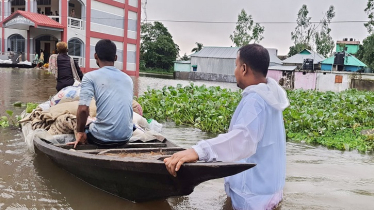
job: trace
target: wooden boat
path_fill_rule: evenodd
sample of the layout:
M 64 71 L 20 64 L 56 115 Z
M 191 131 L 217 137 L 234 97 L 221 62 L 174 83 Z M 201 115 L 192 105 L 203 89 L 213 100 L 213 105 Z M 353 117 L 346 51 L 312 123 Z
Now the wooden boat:
M 251 168 L 256 164 L 229 163 L 221 162 L 207 163 L 201 162 L 184 164 L 180 169 L 176 177 L 171 176 L 166 169 L 163 159 L 178 151 L 184 150 L 166 139 L 164 142 L 140 143 L 130 143 L 119 148 L 111 149 L 100 148 L 94 145 L 78 145 L 76 149 L 72 149 L 72 147 L 67 145 L 54 145 L 38 138 L 36 138 L 33 143 L 37 153 L 42 153 L 46 155 L 63 168 L 84 181 L 96 187 L 114 195 L 136 202 L 143 202 L 158 199 L 162 199 L 173 196 L 180 196 L 187 195 L 193 192 L 195 186 L 205 181 L 230 176 Z

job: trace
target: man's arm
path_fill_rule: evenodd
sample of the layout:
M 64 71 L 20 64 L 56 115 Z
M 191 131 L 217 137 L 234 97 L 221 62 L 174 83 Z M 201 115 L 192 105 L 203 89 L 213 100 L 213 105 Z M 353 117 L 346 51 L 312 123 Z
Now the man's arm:
M 191 149 L 176 153 L 172 156 L 164 160 L 167 170 L 174 176 L 176 176 L 176 172 L 184 162 L 193 162 L 198 160 L 209 161 L 220 161 L 229 162 L 238 160 L 249 157 L 256 153 L 258 143 L 263 137 L 265 125 L 265 112 L 262 107 L 256 100 L 252 99 L 245 103 L 244 103 L 243 107 L 236 122 L 233 123 L 231 131 L 225 134 L 222 134 L 215 138 L 204 141 L 201 141 Z
M 82 85 L 80 93 L 79 106 L 78 105 L 77 116 L 76 140 L 75 142 L 67 143 L 70 145 L 74 145 L 74 149 L 78 143 L 86 143 L 87 139 L 86 133 L 83 131 L 85 131 L 85 127 L 89 113 L 89 106 L 94 95 L 94 85 L 92 81 L 89 76 L 85 76 L 82 81 L 81 85 Z
M 68 143 L 68 145 L 74 145 L 74 148 L 76 148 L 77 144 L 81 143 L 82 144 L 86 144 L 87 142 L 87 136 L 85 132 L 85 127 L 89 113 L 89 107 L 84 105 L 80 105 L 78 106 L 77 117 L 77 125 L 76 132 L 77 130 L 76 136 L 76 140 L 77 141 Z

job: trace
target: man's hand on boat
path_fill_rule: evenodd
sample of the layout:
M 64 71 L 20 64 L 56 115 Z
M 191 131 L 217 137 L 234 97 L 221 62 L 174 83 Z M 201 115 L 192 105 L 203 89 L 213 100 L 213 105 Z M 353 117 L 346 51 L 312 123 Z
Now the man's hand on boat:
M 195 150 L 191 148 L 174 154 L 170 157 L 169 158 L 165 158 L 164 161 L 165 164 L 167 169 L 172 176 L 176 177 L 177 175 L 177 173 L 176 173 L 180 168 L 183 163 L 195 162 L 199 159 L 198 155 Z
M 74 142 L 70 142 L 66 144 L 69 145 L 74 145 L 74 150 L 76 147 L 79 143 L 83 144 L 87 144 L 87 134 L 84 132 L 77 132 L 76 135 L 76 141 Z

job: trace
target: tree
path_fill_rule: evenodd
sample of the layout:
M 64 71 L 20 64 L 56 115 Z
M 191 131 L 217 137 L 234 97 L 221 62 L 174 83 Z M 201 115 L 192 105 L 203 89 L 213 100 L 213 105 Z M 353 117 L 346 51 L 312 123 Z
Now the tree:
M 367 6 L 364 11 L 365 11 L 368 16 L 369 20 L 367 24 L 366 22 L 364 25 L 367 29 L 370 35 L 371 34 L 374 32 L 374 0 L 368 0 L 367 5 Z
M 367 65 L 370 69 L 374 69 L 374 34 L 372 34 L 364 40 L 362 45 L 361 45 L 357 54 L 356 57 Z
M 331 30 L 328 25 L 331 23 L 331 19 L 335 17 L 334 6 L 330 6 L 329 10 L 326 13 L 324 17 L 321 21 L 322 26 L 320 31 L 315 34 L 315 39 L 316 51 L 320 54 L 326 57 L 328 57 L 332 52 L 334 48 L 335 44 L 330 34 Z
M 179 45 L 175 44 L 171 35 L 163 24 L 159 22 L 152 23 L 142 23 L 141 28 L 141 40 L 142 42 L 140 48 L 140 59 L 144 64 L 146 68 L 157 68 L 167 70 L 171 69 L 173 65 L 173 61 L 175 61 L 179 53 Z
M 332 30 L 328 27 L 333 17 L 335 17 L 334 7 L 330 6 L 329 10 L 327 11 L 322 19 L 318 25 L 311 23 L 311 17 L 308 16 L 309 12 L 307 6 L 303 5 L 298 13 L 297 21 L 297 25 L 294 32 L 291 32 L 291 38 L 295 44 L 290 47 L 289 56 L 292 56 L 298 53 L 304 49 L 308 49 L 312 50 L 313 48 L 317 50 L 317 52 L 325 56 L 331 53 L 334 47 L 334 43 L 330 34 Z M 317 29 L 321 24 L 321 30 L 317 33 Z
M 200 51 L 201 49 L 202 51 L 203 45 L 204 44 L 196 42 L 195 44 L 198 45 L 194 48 L 193 48 L 191 52 L 195 52 L 195 53 Z
M 185 52 L 184 56 L 181 57 L 181 60 L 184 61 L 189 61 L 190 59 Z
M 253 20 L 252 16 L 247 14 L 243 8 L 241 12 L 238 16 L 238 22 L 237 22 L 235 30 L 231 36 L 230 34 L 230 38 L 234 44 L 238 47 L 240 47 L 248 44 L 254 41 L 254 43 L 258 43 L 262 40 L 263 40 L 264 27 L 262 26 L 258 23 L 255 24 Z
M 305 49 L 312 50 L 311 46 L 309 44 L 303 43 L 299 43 L 295 45 L 290 47 L 289 50 L 290 48 L 289 54 L 288 52 L 288 57 L 290 57 L 299 53 L 303 50 Z

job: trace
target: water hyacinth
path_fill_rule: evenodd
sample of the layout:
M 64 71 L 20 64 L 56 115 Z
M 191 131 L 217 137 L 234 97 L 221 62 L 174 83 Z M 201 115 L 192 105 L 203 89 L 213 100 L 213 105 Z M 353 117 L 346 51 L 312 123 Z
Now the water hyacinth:
M 367 137 L 360 134 L 361 130 L 374 127 L 374 95 L 370 92 L 351 90 L 338 93 L 297 90 L 287 91 L 291 106 L 284 111 L 284 120 L 288 140 L 303 141 L 313 144 L 318 144 L 337 149 L 344 150 L 358 150 L 363 152 L 374 150 L 374 137 Z M 172 120 L 178 125 L 182 124 L 194 126 L 204 131 L 215 133 L 227 132 L 231 118 L 236 107 L 241 99 L 241 91 L 233 91 L 216 87 L 196 86 L 192 83 L 189 86 L 165 87 L 161 90 L 148 89 L 148 91 L 138 99 L 144 110 L 144 116 L 147 118 L 152 118 L 159 121 Z

